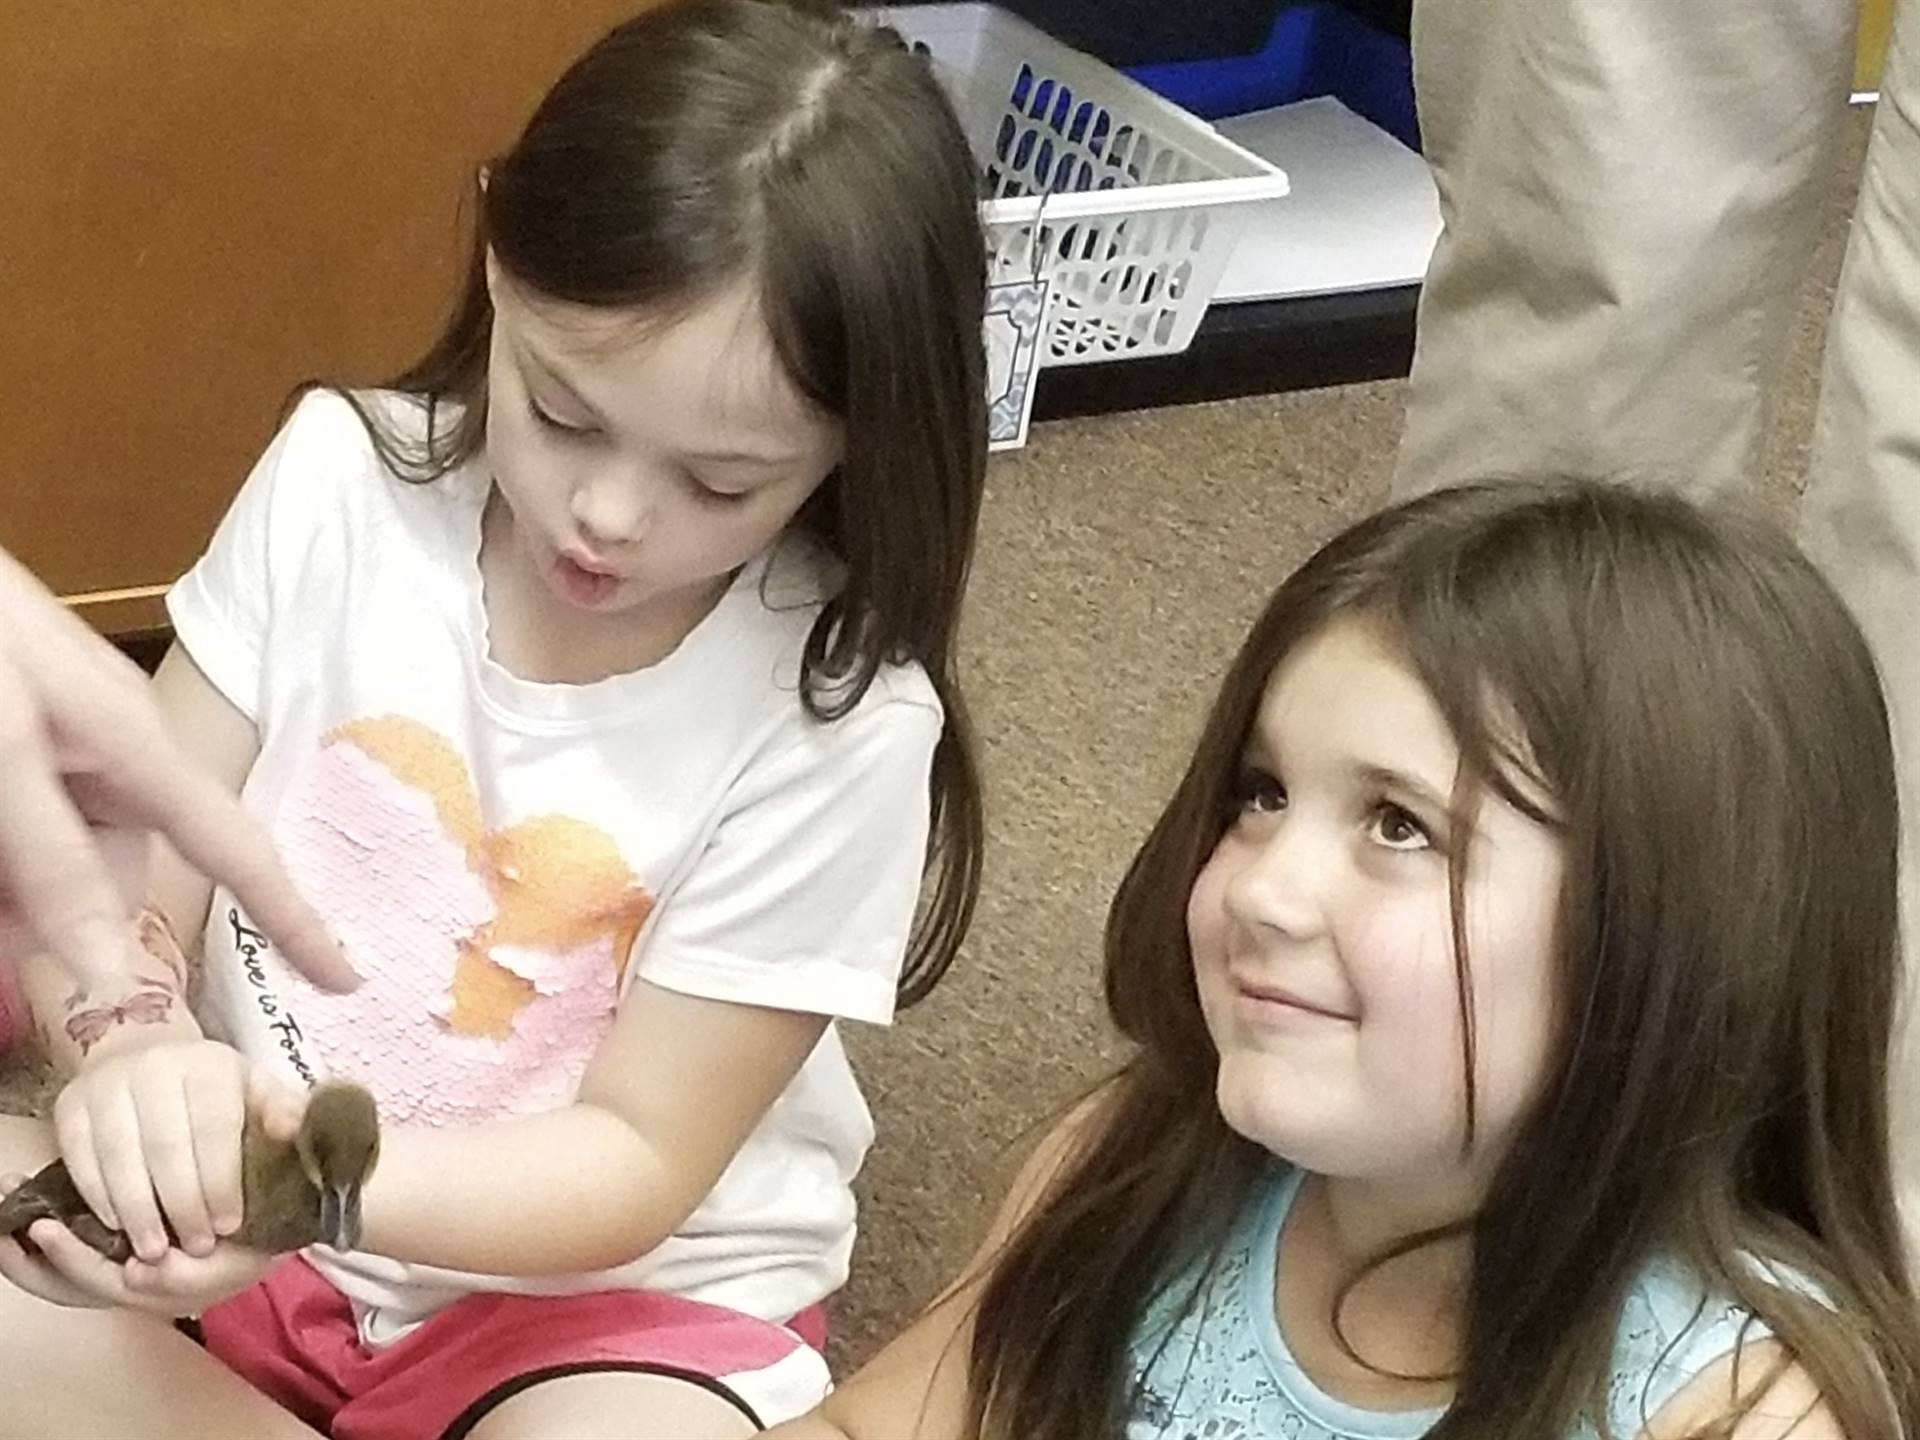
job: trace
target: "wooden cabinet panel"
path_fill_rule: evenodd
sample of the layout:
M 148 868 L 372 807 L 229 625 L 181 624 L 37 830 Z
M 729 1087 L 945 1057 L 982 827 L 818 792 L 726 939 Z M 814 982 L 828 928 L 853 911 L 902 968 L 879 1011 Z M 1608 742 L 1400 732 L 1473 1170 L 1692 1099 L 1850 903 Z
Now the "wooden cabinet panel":
M 273 427 L 290 387 L 313 374 L 373 379 L 412 358 L 434 332 L 460 260 L 463 192 L 476 163 L 508 142 L 543 89 L 578 50 L 645 0 L 333 0 L 302 6 L 257 0 L 46 0 L 9 6 L 0 21 L 0 541 L 109 632 L 158 623 L 157 592 L 191 562 Z

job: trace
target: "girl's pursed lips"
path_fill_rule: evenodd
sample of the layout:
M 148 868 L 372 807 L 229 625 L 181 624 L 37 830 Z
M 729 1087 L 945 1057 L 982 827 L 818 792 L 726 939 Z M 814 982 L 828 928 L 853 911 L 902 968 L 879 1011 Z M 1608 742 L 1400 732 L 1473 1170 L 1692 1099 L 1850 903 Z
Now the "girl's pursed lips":
M 617 577 L 619 573 L 615 567 L 582 551 L 570 548 L 562 551 L 562 558 L 578 569 L 590 574 Z

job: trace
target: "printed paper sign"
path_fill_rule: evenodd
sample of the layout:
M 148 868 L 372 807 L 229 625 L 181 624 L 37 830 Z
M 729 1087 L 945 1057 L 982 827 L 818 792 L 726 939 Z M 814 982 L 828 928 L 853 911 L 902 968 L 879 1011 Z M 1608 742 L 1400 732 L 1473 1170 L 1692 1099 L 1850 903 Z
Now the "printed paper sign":
M 1026 442 L 1050 297 L 1050 281 L 1039 280 L 990 285 L 985 319 L 988 389 L 990 450 L 1018 449 Z

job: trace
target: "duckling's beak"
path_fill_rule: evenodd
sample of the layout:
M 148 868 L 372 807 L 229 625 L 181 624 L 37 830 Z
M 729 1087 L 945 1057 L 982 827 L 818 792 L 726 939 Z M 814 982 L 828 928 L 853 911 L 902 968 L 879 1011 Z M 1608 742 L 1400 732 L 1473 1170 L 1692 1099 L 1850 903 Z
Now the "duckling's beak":
M 320 1229 L 326 1244 L 338 1251 L 355 1250 L 360 1242 L 362 1226 L 361 1203 L 361 1187 L 356 1181 L 340 1185 L 322 1187 L 320 1197 Z

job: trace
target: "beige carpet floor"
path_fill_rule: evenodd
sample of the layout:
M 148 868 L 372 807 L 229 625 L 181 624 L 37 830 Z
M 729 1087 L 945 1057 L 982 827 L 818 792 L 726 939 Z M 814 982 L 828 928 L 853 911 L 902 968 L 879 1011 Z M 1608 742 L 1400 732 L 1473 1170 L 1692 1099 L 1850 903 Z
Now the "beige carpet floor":
M 967 949 L 937 994 L 890 1029 L 848 1036 L 874 1108 L 880 1138 L 861 1182 L 864 1229 L 851 1283 L 836 1303 L 834 1357 L 842 1367 L 870 1353 L 964 1262 L 1030 1132 L 1111 1065 L 1117 1055 L 1099 997 L 1099 941 L 1106 902 L 1130 855 L 1177 778 L 1217 678 L 1270 589 L 1322 539 L 1383 501 L 1401 420 L 1404 384 L 1392 381 L 1038 425 L 1026 450 L 994 461 L 964 635 L 964 681 L 984 749 L 990 840 L 983 896 Z M 1831 298 L 1867 116 L 1860 113 L 1781 369 L 1764 470 L 1754 492 L 1768 509 L 1790 517 L 1799 492 L 1816 393 L 1821 331 Z M 0 1111 L 26 1112 L 45 1100 L 45 1079 L 26 1057 L 0 1062 Z

